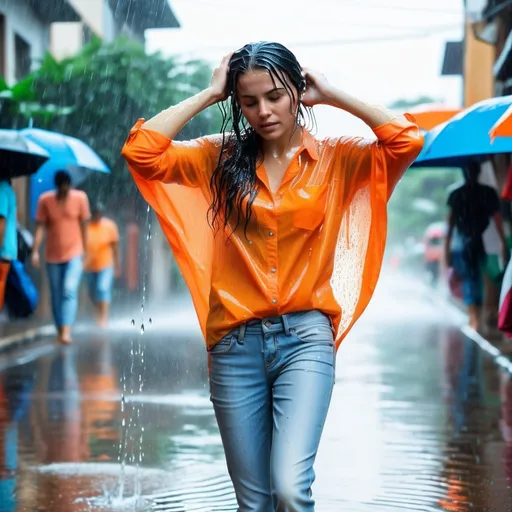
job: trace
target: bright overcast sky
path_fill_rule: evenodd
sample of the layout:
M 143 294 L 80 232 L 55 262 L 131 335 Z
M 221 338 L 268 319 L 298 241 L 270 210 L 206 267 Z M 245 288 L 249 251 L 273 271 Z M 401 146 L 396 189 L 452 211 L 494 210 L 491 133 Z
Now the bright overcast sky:
M 460 105 L 462 84 L 460 77 L 440 77 L 445 42 L 460 40 L 463 34 L 463 0 L 431 0 L 424 2 L 416 0 L 206 0 L 169 0 L 181 25 L 181 29 L 148 31 L 147 46 L 149 51 L 160 51 L 167 55 L 181 54 L 187 57 L 200 57 L 217 64 L 225 53 L 252 41 L 273 40 L 283 43 L 295 53 L 302 65 L 315 68 L 323 72 L 331 83 L 367 101 L 388 104 L 400 98 L 412 99 L 423 95 L 434 97 L 442 103 L 456 106 Z M 319 135 L 340 135 L 346 133 L 365 133 L 366 129 L 356 120 L 329 107 L 315 107 Z

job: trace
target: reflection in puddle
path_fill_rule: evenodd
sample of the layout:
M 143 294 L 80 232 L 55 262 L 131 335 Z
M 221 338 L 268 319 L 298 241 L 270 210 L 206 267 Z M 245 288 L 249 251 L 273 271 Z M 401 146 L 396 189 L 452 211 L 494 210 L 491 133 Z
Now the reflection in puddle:
M 143 350 L 121 335 L 108 339 L 80 339 L 73 347 L 43 354 L 28 364 L 12 367 L 0 374 L 0 512 L 30 511 L 73 512 L 144 511 L 229 512 L 237 509 L 208 392 L 206 353 L 197 336 L 159 336 L 146 330 Z M 409 293 L 401 310 L 399 296 L 388 297 L 367 313 L 365 321 L 342 346 L 338 355 L 336 387 L 316 465 L 317 479 L 314 486 L 318 512 L 350 511 L 359 512 L 416 511 L 509 512 L 512 499 L 512 384 L 509 376 L 500 373 L 457 329 L 433 324 L 432 306 L 417 299 L 411 302 Z M 416 315 L 397 321 L 398 311 L 423 307 L 425 323 Z M 378 326 L 385 317 L 387 324 L 385 331 Z

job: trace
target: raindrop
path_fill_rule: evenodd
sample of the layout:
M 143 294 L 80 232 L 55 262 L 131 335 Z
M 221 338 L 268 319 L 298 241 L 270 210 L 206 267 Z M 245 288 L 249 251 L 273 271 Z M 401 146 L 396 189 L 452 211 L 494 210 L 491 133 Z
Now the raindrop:
M 151 316 L 149 319 L 149 324 L 151 325 L 153 322 Z
M 144 324 L 141 324 L 140 332 L 142 336 L 143 333 L 144 335 L 145 327 L 144 329 Z
M 145 311 L 144 310 L 144 306 L 142 303 L 141 308 L 141 312 Z
M 131 326 L 135 326 L 135 319 L 132 319 L 131 322 Z

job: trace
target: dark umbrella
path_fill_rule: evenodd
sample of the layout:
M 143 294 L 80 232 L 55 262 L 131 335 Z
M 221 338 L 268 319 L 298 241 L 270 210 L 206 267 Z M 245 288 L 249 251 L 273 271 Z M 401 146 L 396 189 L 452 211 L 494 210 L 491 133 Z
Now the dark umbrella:
M 0 131 L 0 179 L 8 179 L 26 176 L 33 174 L 50 158 L 50 154 L 44 149 L 19 132 L 14 130 L 8 130 L 4 129 Z

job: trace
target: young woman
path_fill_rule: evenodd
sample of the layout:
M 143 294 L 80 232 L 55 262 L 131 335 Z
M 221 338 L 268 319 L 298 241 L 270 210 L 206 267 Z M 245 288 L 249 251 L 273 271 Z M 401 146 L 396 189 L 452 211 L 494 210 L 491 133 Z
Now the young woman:
M 191 292 L 209 352 L 210 391 L 240 511 L 314 511 L 311 488 L 314 478 L 313 465 L 332 393 L 336 349 L 371 297 L 379 274 L 386 236 L 386 204 L 395 185 L 422 148 L 422 138 L 417 127 L 408 117 L 392 115 L 385 110 L 368 105 L 331 86 L 321 74 L 301 67 L 292 53 L 279 43 L 263 42 L 247 45 L 222 59 L 207 89 L 146 121 L 139 119 L 122 150 L 141 193 L 155 210 Z M 375 131 L 378 141 L 347 137 L 316 140 L 305 127 L 309 107 L 325 103 L 357 115 Z M 228 100 L 222 135 L 207 136 L 191 141 L 175 141 L 178 132 L 189 120 L 208 106 Z

